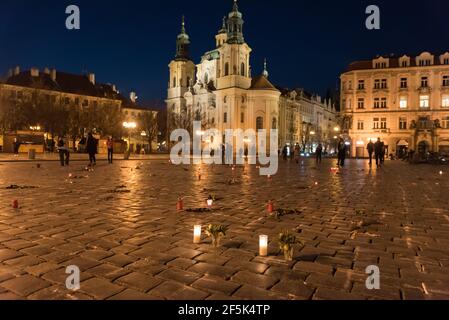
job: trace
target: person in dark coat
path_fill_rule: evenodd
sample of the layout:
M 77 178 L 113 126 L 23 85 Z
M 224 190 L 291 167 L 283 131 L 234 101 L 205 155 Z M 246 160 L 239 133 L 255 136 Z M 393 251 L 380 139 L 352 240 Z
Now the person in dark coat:
M 374 145 L 374 150 L 376 162 L 376 166 L 379 167 L 380 167 L 381 163 L 382 163 L 381 158 L 384 152 L 384 145 L 381 141 L 379 137 L 377 141 Z
M 316 149 L 316 162 L 317 164 L 321 164 L 322 160 L 323 147 L 321 143 L 320 143 Z
M 367 146 L 367 150 L 369 155 L 369 163 L 371 167 L 372 164 L 374 149 L 374 143 L 370 140 Z
M 86 146 L 86 150 L 89 155 L 90 166 L 95 166 L 96 164 L 96 156 L 98 145 L 98 140 L 93 137 L 92 133 L 89 133 Z
M 15 137 L 13 143 L 13 147 L 14 155 L 17 156 L 19 155 L 20 143 L 17 138 L 18 137 Z
M 346 146 L 345 142 L 341 137 L 338 144 L 338 160 L 337 165 L 340 166 L 344 166 L 346 155 Z
M 70 154 L 69 150 L 65 144 L 65 142 L 62 137 L 59 137 L 58 143 L 57 144 L 60 160 L 60 162 L 61 166 L 68 165 L 69 165 L 69 162 Z
M 113 163 L 113 153 L 114 141 L 112 137 L 113 136 L 109 137 L 106 143 L 108 151 L 108 163 L 111 164 Z

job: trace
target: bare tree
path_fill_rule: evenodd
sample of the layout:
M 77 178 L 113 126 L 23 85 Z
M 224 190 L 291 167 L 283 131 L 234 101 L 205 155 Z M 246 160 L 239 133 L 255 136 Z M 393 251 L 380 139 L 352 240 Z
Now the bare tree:
M 152 111 L 145 111 L 139 119 L 139 128 L 142 128 L 142 131 L 145 132 L 147 140 L 149 144 L 149 152 L 152 153 L 153 151 L 152 146 L 153 140 L 154 142 L 156 138 L 157 140 L 158 132 L 158 122 L 157 113 Z

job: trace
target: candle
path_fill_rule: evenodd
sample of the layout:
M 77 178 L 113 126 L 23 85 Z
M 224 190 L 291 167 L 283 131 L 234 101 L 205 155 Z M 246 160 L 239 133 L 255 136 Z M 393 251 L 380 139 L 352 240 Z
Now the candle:
M 202 226 L 200 225 L 195 225 L 194 228 L 194 243 L 196 244 L 200 243 L 201 239 L 201 235 L 202 231 L 201 232 Z
M 266 257 L 268 254 L 268 236 L 266 235 L 260 235 L 259 238 L 259 255 L 263 257 Z
M 178 211 L 182 211 L 184 208 L 183 200 L 180 196 L 178 199 L 177 205 L 177 209 Z
M 274 209 L 274 205 L 272 201 L 270 200 L 267 205 L 267 209 L 268 213 L 271 213 L 269 214 L 273 213 Z
M 207 203 L 208 207 L 212 207 L 213 203 L 213 199 L 212 198 L 208 198 L 210 199 L 207 199 Z

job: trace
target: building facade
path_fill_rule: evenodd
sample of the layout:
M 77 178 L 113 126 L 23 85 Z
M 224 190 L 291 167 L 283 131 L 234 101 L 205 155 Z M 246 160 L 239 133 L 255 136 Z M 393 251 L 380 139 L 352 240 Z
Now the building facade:
M 59 110 L 76 110 L 79 114 L 79 123 L 73 125 L 74 127 L 79 125 L 79 136 L 83 136 L 93 129 L 101 136 L 101 128 L 93 128 L 89 123 L 96 124 L 100 121 L 93 121 L 93 115 L 103 108 L 105 121 L 113 121 L 136 122 L 146 113 L 158 114 L 157 112 L 140 106 L 136 103 L 135 93 L 131 93 L 129 98 L 122 95 L 117 89 L 115 85 L 98 83 L 95 78 L 95 74 L 77 75 L 46 68 L 42 71 L 36 68 L 21 71 L 20 66 L 10 70 L 7 78 L 0 82 L 0 102 L 2 106 L 0 112 L 6 112 L 8 104 L 10 109 L 13 113 L 19 106 L 27 105 L 35 107 L 26 112 L 32 111 L 35 113 L 26 115 L 26 120 L 15 125 L 6 122 L 15 120 L 13 116 L 8 118 L 1 114 L 3 134 L 1 133 L 0 145 L 3 152 L 12 152 L 12 140 L 19 135 L 28 143 L 23 143 L 21 151 L 26 152 L 27 144 L 42 144 L 42 148 L 35 145 L 31 146 L 39 152 L 44 151 L 45 140 L 52 139 L 51 134 L 58 134 L 62 131 L 67 131 L 67 128 L 61 128 L 55 124 L 55 132 L 46 131 L 51 125 L 51 117 L 45 120 L 43 114 L 51 116 L 51 107 L 55 114 Z M 131 135 L 140 137 L 141 133 L 136 126 L 136 131 Z M 107 118 L 113 114 L 115 119 Z M 40 123 L 44 119 L 48 124 Z M 74 142 L 70 141 L 72 148 Z M 141 138 L 135 140 L 141 142 Z M 100 151 L 103 149 L 100 143 Z M 122 137 L 114 137 L 118 139 Z
M 369 140 L 374 141 L 381 137 L 387 147 L 388 154 L 393 154 L 401 156 L 408 150 L 412 150 L 423 156 L 429 152 L 449 153 L 449 52 L 437 55 L 428 52 L 424 52 L 417 56 L 404 55 L 399 57 L 393 56 L 379 56 L 371 60 L 354 62 L 348 68 L 346 72 L 341 75 L 341 114 L 343 121 L 343 132 L 351 146 L 351 155 L 355 157 L 367 157 L 366 147 Z
M 280 145 L 284 146 L 293 147 L 298 143 L 304 153 L 313 153 L 320 142 L 325 153 L 333 153 L 336 145 L 337 116 L 335 108 L 330 99 L 324 101 L 320 96 L 311 94 L 302 89 L 291 90 L 283 88 L 278 88 L 282 93 L 280 99 L 280 124 L 279 128 L 280 136 Z
M 269 134 L 271 129 L 279 129 L 279 145 L 300 143 L 303 122 L 312 124 L 318 128 L 322 124 L 327 126 L 328 119 L 335 119 L 315 110 L 317 106 L 323 110 L 333 111 L 327 105 L 319 100 L 308 99 L 305 95 L 297 95 L 292 99 L 291 90 L 278 88 L 270 82 L 266 62 L 262 74 L 253 77 L 250 62 L 252 49 L 245 41 L 243 31 L 244 19 L 235 0 L 233 9 L 223 20 L 221 28 L 215 36 L 215 48 L 203 55 L 199 64 L 195 65 L 190 55 L 190 39 L 186 31 L 183 17 L 181 33 L 177 36 L 177 47 L 175 59 L 169 63 L 169 74 L 168 92 L 166 102 L 169 115 L 191 115 L 192 120 L 201 120 L 205 129 L 213 128 L 223 132 L 227 129 L 257 130 L 265 128 Z M 322 116 L 327 120 L 318 123 Z M 306 114 L 301 111 L 307 110 L 311 112 Z

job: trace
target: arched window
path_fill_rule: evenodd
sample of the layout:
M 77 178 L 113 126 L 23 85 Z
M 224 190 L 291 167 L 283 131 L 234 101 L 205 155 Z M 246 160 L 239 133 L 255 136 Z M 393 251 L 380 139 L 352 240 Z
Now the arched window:
M 244 76 L 246 75 L 245 68 L 245 64 L 243 63 L 241 63 L 241 75 Z
M 229 74 L 229 63 L 225 63 L 225 69 L 224 76 L 228 76 Z
M 273 118 L 272 123 L 272 129 L 277 129 L 277 119 L 275 118 Z
M 176 77 L 174 77 L 173 80 L 173 88 L 176 87 Z
M 256 120 L 256 130 L 260 130 L 264 129 L 264 122 L 262 117 L 257 117 Z

